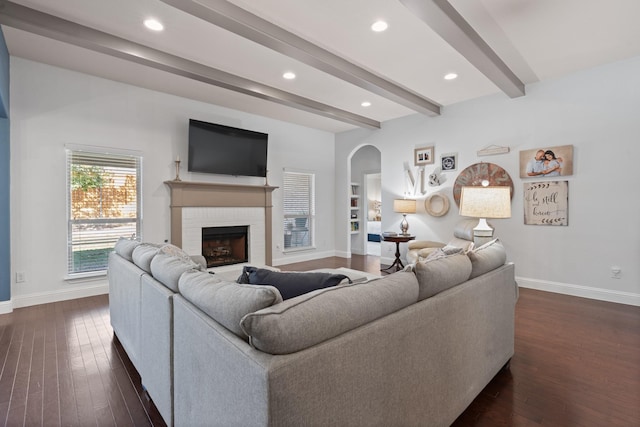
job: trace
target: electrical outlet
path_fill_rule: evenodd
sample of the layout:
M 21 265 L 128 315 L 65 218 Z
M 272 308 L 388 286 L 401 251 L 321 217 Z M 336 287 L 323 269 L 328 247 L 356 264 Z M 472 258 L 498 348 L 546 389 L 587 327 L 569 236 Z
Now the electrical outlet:
M 611 278 L 618 279 L 622 278 L 621 277 L 621 268 L 618 266 L 612 266 L 611 269 Z
M 26 281 L 25 273 L 23 272 L 16 272 L 16 283 L 21 283 Z

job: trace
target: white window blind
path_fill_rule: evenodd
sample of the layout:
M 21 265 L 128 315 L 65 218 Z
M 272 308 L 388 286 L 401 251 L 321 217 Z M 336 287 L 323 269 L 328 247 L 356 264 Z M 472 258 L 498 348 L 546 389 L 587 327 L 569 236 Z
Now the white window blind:
M 107 269 L 108 254 L 112 251 L 119 237 L 140 236 L 141 224 L 141 155 L 113 154 L 83 149 L 67 149 L 68 251 L 68 272 L 70 276 L 86 273 L 103 271 Z
M 315 195 L 315 175 L 312 173 L 292 172 L 284 171 L 283 182 L 284 241 L 284 249 L 299 249 L 312 247 L 314 243 Z

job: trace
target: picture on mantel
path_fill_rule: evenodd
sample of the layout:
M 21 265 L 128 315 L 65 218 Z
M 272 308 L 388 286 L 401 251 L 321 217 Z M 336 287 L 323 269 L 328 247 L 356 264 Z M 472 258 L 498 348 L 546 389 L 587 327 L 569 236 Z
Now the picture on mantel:
M 525 225 L 568 226 L 568 181 L 543 181 L 545 182 L 524 183 L 524 221 Z

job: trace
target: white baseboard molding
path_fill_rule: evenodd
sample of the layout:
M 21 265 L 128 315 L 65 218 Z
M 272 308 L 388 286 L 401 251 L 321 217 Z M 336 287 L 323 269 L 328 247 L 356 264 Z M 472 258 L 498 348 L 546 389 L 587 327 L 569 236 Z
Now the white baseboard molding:
M 277 266 L 282 265 L 300 262 L 310 261 L 318 259 L 330 257 L 337 256 L 335 251 L 331 251 L 317 252 L 313 250 L 308 251 L 292 252 L 287 253 L 285 257 L 274 259 L 272 261 L 273 266 Z
M 625 304 L 629 305 L 640 306 L 640 294 L 590 287 L 579 285 L 545 281 L 521 277 L 516 277 L 516 281 L 520 287 L 545 291 L 574 296 L 617 303 Z
M 3 314 L 7 314 L 12 312 L 13 310 L 13 304 L 12 300 L 7 300 L 9 301 L 1 301 L 0 304 L 0 315 Z
M 85 285 L 57 291 L 34 293 L 35 294 L 19 295 L 12 299 L 12 308 L 17 308 L 43 304 L 74 299 L 104 294 L 109 294 L 108 283 L 99 283 L 101 284 Z

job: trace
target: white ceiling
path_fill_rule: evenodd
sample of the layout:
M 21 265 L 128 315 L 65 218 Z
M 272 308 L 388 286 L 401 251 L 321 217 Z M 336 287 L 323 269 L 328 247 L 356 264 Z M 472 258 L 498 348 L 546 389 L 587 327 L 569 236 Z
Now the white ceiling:
M 461 54 L 428 25 L 399 0 L 229 0 L 234 4 L 400 87 L 444 107 L 448 105 L 502 91 L 471 63 L 469 53 Z M 158 0 L 14 0 L 15 4 L 24 6 L 280 90 L 321 104 L 320 109 L 337 109 L 380 122 L 415 113 L 415 109 L 360 87 L 240 36 Z M 640 0 L 449 0 L 450 4 L 525 85 L 640 54 Z M 85 47 L 44 36 L 47 25 L 40 25 L 34 30 L 7 22 L 0 7 L 0 20 L 10 54 L 21 57 L 147 88 L 332 132 L 354 129 L 357 125 L 223 88 L 92 50 L 91 46 Z M 155 17 L 165 25 L 165 31 L 158 33 L 147 30 L 141 22 L 148 17 Z M 373 33 L 369 26 L 378 19 L 386 20 L 390 27 L 383 33 Z M 208 7 L 218 7 L 225 0 L 202 0 L 196 2 Z M 284 71 L 294 71 L 298 77 L 290 82 L 281 78 Z M 451 71 L 460 75 L 456 80 L 446 81 L 442 77 Z M 423 4 L 447 2 L 442 0 L 422 0 Z M 365 109 L 359 104 L 366 100 L 373 104 Z

